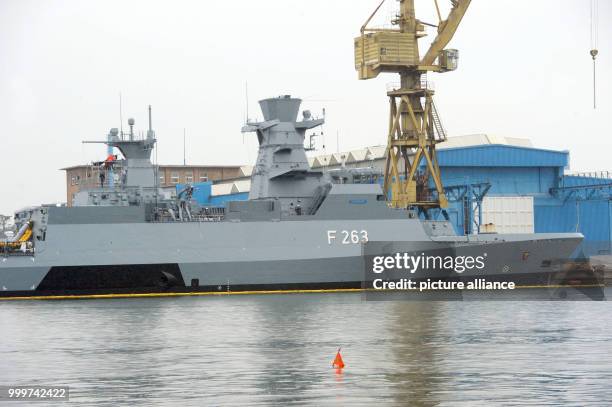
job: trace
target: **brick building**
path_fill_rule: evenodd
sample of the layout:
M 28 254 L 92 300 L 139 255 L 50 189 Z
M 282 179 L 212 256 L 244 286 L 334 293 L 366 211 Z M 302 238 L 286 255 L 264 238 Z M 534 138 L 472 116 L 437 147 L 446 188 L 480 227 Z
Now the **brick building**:
M 175 165 L 159 165 L 159 187 L 169 187 L 181 183 L 191 183 L 209 181 L 216 181 L 241 177 L 245 175 L 243 167 L 237 166 Z M 67 205 L 71 206 L 75 195 L 82 189 L 96 187 L 99 183 L 99 168 L 94 165 L 79 165 L 61 169 L 66 171 L 66 189 L 67 193 L 66 198 Z

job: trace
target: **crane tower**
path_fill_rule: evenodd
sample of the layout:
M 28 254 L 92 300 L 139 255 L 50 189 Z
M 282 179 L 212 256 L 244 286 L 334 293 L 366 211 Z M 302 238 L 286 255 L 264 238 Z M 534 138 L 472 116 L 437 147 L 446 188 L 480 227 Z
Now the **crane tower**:
M 368 24 L 383 4 L 383 0 L 361 27 L 359 38 L 355 38 L 355 65 L 360 80 L 371 79 L 384 72 L 400 74 L 400 82 L 388 89 L 390 107 L 384 189 L 386 196 L 391 189 L 391 206 L 398 208 L 416 206 L 424 210 L 432 208 L 446 208 L 448 204 L 441 180 L 435 149 L 436 144 L 447 139 L 433 100 L 434 91 L 426 79 L 426 72 L 446 72 L 456 70 L 459 51 L 452 49 L 446 49 L 470 3 L 470 0 L 451 0 L 451 9 L 446 19 L 442 18 L 437 0 L 434 1 L 438 19 L 438 25 L 425 23 L 416 18 L 414 0 L 399 0 L 400 10 L 392 22 L 398 28 L 367 28 Z M 426 35 L 425 25 L 436 26 L 438 32 L 424 56 L 420 57 L 418 40 Z M 430 194 L 429 183 L 430 178 L 434 184 L 436 193 Z M 420 170 L 423 161 L 425 170 Z

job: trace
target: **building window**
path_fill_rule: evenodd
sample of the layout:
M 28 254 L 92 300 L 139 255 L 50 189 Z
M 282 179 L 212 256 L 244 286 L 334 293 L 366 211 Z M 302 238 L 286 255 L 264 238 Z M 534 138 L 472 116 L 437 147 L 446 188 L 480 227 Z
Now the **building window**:
M 189 184 L 193 183 L 193 172 L 186 172 L 185 175 L 185 183 L 189 183 Z
M 71 176 L 71 185 L 75 185 L 76 180 L 75 176 Z
M 159 178 L 159 184 L 161 185 L 165 185 L 165 175 L 164 173 L 160 173 Z
M 208 177 L 206 173 L 200 173 L 200 178 L 199 176 L 200 182 L 206 182 L 208 181 Z
M 179 173 L 177 172 L 172 172 L 171 177 L 171 183 L 174 184 L 178 184 L 179 182 Z

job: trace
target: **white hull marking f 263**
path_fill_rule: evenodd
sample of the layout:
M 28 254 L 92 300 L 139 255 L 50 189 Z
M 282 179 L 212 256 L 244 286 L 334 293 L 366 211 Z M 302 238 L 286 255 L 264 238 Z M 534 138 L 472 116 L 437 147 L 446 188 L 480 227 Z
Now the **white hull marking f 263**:
M 337 239 L 343 244 L 355 244 L 364 243 L 368 241 L 368 232 L 365 230 L 339 230 L 341 231 L 333 230 L 327 230 L 327 236 L 328 244 L 332 244 L 333 241 Z

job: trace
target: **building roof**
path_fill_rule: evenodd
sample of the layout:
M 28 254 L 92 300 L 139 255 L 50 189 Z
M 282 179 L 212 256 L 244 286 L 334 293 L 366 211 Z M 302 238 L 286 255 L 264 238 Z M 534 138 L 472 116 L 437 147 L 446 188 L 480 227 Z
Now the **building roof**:
M 220 183 L 218 184 L 213 184 L 211 188 L 211 195 L 227 195 L 232 193 L 233 183 Z
M 369 159 L 376 159 L 385 158 L 386 154 L 386 146 L 382 145 L 378 145 L 376 146 L 372 146 L 368 147 L 368 151 L 370 156 Z
M 250 177 L 252 174 L 254 166 L 250 165 L 245 165 L 240 167 L 240 176 L 243 177 Z
M 232 183 L 231 193 L 236 193 L 249 192 L 250 190 L 251 183 L 250 179 L 241 179 L 243 180 L 238 180 Z
M 341 165 L 344 160 L 347 163 L 354 163 L 380 159 L 384 159 L 386 155 L 386 146 L 382 145 L 377 145 L 359 149 L 336 153 L 309 156 L 309 162 L 312 168 Z M 467 135 L 451 137 L 436 146 L 440 150 L 452 148 L 470 147 L 488 145 L 503 145 L 521 147 L 532 148 L 531 140 L 524 138 L 508 137 L 485 134 L 472 134 Z
M 499 145 L 508 145 L 520 147 L 532 147 L 531 140 L 524 138 L 508 137 L 485 134 L 471 134 L 469 135 L 450 137 L 445 141 L 437 145 L 438 149 L 452 148 L 494 144 Z
M 441 167 L 557 167 L 567 167 L 569 164 L 569 151 L 559 151 L 509 145 L 502 145 L 490 144 L 488 145 L 481 145 L 464 147 L 450 148 L 443 149 L 437 152 L 438 162 Z
M 316 168 L 317 167 L 324 167 L 330 165 L 330 161 L 332 157 L 332 154 L 327 154 L 323 155 L 315 156 L 314 159 L 312 167 Z
M 347 163 L 358 162 L 364 161 L 368 159 L 369 159 L 370 154 L 369 153 L 369 149 L 367 148 L 362 148 L 364 149 L 353 150 L 349 152 L 348 153 L 346 160 Z
M 329 159 L 329 165 L 340 165 L 346 160 L 347 154 L 342 152 L 340 153 L 332 153 Z

